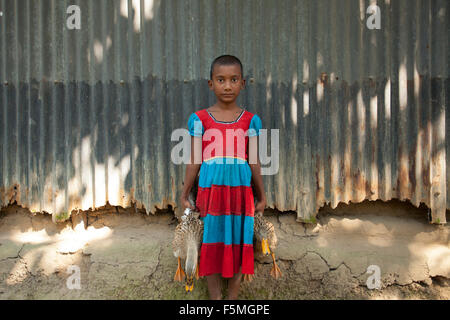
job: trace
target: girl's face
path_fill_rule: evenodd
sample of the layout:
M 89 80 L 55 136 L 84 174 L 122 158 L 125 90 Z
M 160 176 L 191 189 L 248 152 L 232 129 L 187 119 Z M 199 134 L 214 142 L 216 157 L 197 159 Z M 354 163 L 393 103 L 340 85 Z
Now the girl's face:
M 244 89 L 245 84 L 245 80 L 242 79 L 241 70 L 239 65 L 234 64 L 232 65 L 215 65 L 213 69 L 213 75 L 212 80 L 208 80 L 208 84 L 210 88 L 215 94 L 219 100 L 225 103 L 230 103 L 234 102 L 237 98 L 241 90 Z

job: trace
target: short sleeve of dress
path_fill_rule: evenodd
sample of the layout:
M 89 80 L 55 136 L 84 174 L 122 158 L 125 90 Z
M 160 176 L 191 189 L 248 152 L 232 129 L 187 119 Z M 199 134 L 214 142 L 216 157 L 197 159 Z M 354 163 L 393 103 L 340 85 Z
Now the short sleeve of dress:
M 248 132 L 248 136 L 257 136 L 260 134 L 260 130 L 262 127 L 262 122 L 259 116 L 255 114 L 252 118 L 250 123 Z
M 189 118 L 188 123 L 188 129 L 191 136 L 201 137 L 203 135 L 204 131 L 204 129 L 201 121 L 199 117 L 194 113 L 192 113 Z

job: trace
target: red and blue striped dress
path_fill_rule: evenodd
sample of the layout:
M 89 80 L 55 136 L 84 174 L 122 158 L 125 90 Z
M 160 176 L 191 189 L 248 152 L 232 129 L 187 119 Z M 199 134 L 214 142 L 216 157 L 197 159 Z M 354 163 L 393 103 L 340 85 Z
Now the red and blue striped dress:
M 243 110 L 237 119 L 231 122 L 218 121 L 204 108 L 190 115 L 188 123 L 189 131 L 192 136 L 202 137 L 202 163 L 200 168 L 198 189 L 196 205 L 200 212 L 200 217 L 204 223 L 203 240 L 200 253 L 199 276 L 205 276 L 218 273 L 227 278 L 233 277 L 241 269 L 242 274 L 254 274 L 253 238 L 254 216 L 254 198 L 251 186 L 252 173 L 248 161 L 248 145 L 249 137 L 258 135 L 262 125 L 261 120 L 256 114 Z

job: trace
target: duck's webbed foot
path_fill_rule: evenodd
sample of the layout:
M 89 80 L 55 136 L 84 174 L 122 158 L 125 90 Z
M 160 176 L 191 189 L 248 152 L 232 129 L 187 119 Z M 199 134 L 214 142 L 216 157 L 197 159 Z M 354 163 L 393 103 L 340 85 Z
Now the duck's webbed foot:
M 273 252 L 271 253 L 273 261 L 273 266 L 270 272 L 271 276 L 275 278 L 276 279 L 280 278 L 282 275 L 281 271 L 277 264 L 276 265 L 275 256 Z
M 199 280 L 199 266 L 197 262 L 195 276 L 196 280 Z
M 181 266 L 181 260 L 178 256 L 178 266 L 174 277 L 174 281 L 181 281 L 183 280 L 185 276 L 185 272 L 183 270 Z

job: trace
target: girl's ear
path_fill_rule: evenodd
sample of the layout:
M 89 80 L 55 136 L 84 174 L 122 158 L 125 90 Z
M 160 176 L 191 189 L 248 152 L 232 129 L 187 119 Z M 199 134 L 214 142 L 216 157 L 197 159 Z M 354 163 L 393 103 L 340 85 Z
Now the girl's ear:
M 208 80 L 208 85 L 211 91 L 212 89 L 213 91 L 213 81 L 212 80 Z
M 246 80 L 244 79 L 242 79 L 242 82 L 241 89 L 244 89 L 245 88 Z

